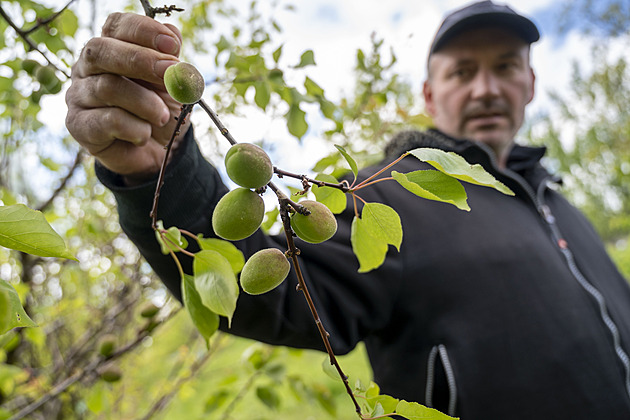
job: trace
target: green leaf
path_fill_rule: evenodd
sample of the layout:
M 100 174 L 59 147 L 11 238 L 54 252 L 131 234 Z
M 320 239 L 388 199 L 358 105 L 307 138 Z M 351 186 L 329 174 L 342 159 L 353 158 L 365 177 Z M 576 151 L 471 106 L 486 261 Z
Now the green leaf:
M 394 246 L 399 252 L 403 236 L 402 225 L 398 213 L 391 207 L 381 203 L 366 203 L 363 208 L 361 215 L 364 228 L 368 229 L 370 235 L 379 240 Z
M 382 418 L 383 415 L 384 417 L 385 411 L 382 405 L 378 402 L 376 402 L 373 409 L 370 414 L 371 417 L 377 417 Z
M 338 214 L 344 211 L 347 205 L 346 194 L 340 190 L 336 188 L 324 186 L 323 188 L 316 185 L 312 185 L 312 190 L 316 198 L 316 201 L 320 202 L 328 207 L 334 214 Z M 339 182 L 334 176 L 326 174 L 318 174 L 315 179 L 321 181 L 338 184 Z
M 259 400 L 263 402 L 266 406 L 274 410 L 278 409 L 280 405 L 280 397 L 279 395 L 272 386 L 260 386 L 256 388 L 256 394 Z
M 197 291 L 194 277 L 186 274 L 185 273 L 182 282 L 182 294 L 184 305 L 188 312 L 193 323 L 205 340 L 207 345 L 209 345 L 209 338 L 218 330 L 219 324 L 219 315 L 213 312 L 202 303 L 201 297 Z
M 100 414 L 105 408 L 109 406 L 109 400 L 108 398 L 109 394 L 106 383 L 103 381 L 99 381 L 93 386 L 92 386 L 85 400 L 87 407 L 92 413 L 96 414 Z
M 307 94 L 315 96 L 320 96 L 324 95 L 324 90 L 316 83 L 313 80 L 308 77 L 306 77 L 304 82 L 304 86 L 306 90 Z
M 295 68 L 301 68 L 305 67 L 309 65 L 315 65 L 316 63 L 315 64 L 314 54 L 312 50 L 306 50 L 301 56 L 299 64 L 296 65 Z
M 465 189 L 458 180 L 437 170 L 420 170 L 405 174 L 394 171 L 391 174 L 394 179 L 405 188 L 418 196 L 426 199 L 448 203 L 455 205 L 458 209 L 469 211 L 470 209 L 467 203 L 467 195 Z
M 378 267 L 383 264 L 389 246 L 383 241 L 378 239 L 371 235 L 369 227 L 366 227 L 362 218 L 354 217 L 351 227 L 351 242 L 353 251 L 359 262 L 359 268 L 358 272 L 362 273 L 370 271 Z
M 289 110 L 285 116 L 287 121 L 287 126 L 289 133 L 299 139 L 303 137 L 306 132 L 308 128 L 308 125 L 305 118 L 306 114 L 303 110 L 300 109 L 299 104 L 294 103 L 290 105 Z
M 198 239 L 199 245 L 202 250 L 211 250 L 217 252 L 227 259 L 231 266 L 234 274 L 239 274 L 245 264 L 245 258 L 242 252 L 231 242 L 216 238 L 204 238 L 199 234 Z
M 257 106 L 263 110 L 265 110 L 270 101 L 271 95 L 271 90 L 268 82 L 264 81 L 259 81 L 254 83 L 255 93 L 254 100 Z
M 423 405 L 413 402 L 408 402 L 403 400 L 398 403 L 396 409 L 396 413 L 410 420 L 445 420 L 454 419 L 454 418 L 442 413 L 437 410 L 423 406 Z
M 275 207 L 271 210 L 266 212 L 265 215 L 265 220 L 264 218 L 262 225 L 261 223 L 261 228 L 264 232 L 268 234 L 273 225 L 278 221 L 279 213 L 279 207 Z
M 282 54 L 282 51 L 283 45 L 280 45 L 272 54 L 273 59 L 275 63 L 278 63 L 280 58 Z
M 440 171 L 462 181 L 493 188 L 507 195 L 515 195 L 510 189 L 485 170 L 481 165 L 477 164 L 471 165 L 462 157 L 452 152 L 446 152 L 439 149 L 429 148 L 418 148 L 408 152 L 420 160 L 428 163 Z
M 378 403 L 383 407 L 384 413 L 394 413 L 399 402 L 399 400 L 391 396 L 387 395 L 380 395 L 367 398 L 368 404 L 375 407 Z
M 17 204 L 8 206 L 0 206 L 0 246 L 2 246 L 27 253 L 44 257 L 55 257 L 71 259 L 76 261 L 76 258 L 68 251 L 62 238 L 54 231 L 40 211 L 33 210 L 22 204 Z
M 230 324 L 235 310 L 239 292 L 236 277 L 228 260 L 219 253 L 211 250 L 202 250 L 195 254 L 193 262 L 193 270 L 195 287 L 200 296 L 202 303 L 212 311 L 220 315 L 227 317 Z
M 231 47 L 231 43 L 228 40 L 224 35 L 221 35 L 220 39 L 219 40 L 215 45 L 217 49 L 217 54 Z
M 36 323 L 32 321 L 25 311 L 22 305 L 18 294 L 11 284 L 4 280 L 0 280 L 0 335 L 5 333 L 11 329 L 17 327 L 37 327 Z
M 161 234 L 164 231 L 163 222 L 158 220 L 157 225 L 157 230 L 155 230 L 155 235 L 157 240 L 160 245 L 161 251 L 164 255 L 168 255 L 172 249 L 173 252 L 179 252 L 180 248 L 185 249 L 187 248 L 188 244 L 187 240 L 183 237 L 182 238 L 181 232 L 178 228 L 173 226 L 167 229 L 165 233 Z
M 335 145 L 335 146 L 346 160 L 348 163 L 354 175 L 355 180 L 358 174 L 358 167 L 356 162 L 346 151 L 343 147 L 339 145 Z
M 330 357 L 326 356 L 322 361 L 322 369 L 326 375 L 335 380 L 336 380 L 340 379 L 339 374 L 336 368 L 330 361 Z

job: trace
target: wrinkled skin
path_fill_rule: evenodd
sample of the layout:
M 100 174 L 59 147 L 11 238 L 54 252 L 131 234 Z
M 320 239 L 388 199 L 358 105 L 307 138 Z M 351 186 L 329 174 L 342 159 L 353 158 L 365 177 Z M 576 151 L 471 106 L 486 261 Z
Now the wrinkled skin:
M 115 13 L 110 15 L 103 26 L 101 36 L 89 40 L 72 68 L 71 83 L 66 95 L 68 110 L 65 124 L 75 140 L 107 168 L 122 175 L 127 185 L 135 185 L 152 177 L 158 172 L 165 155 L 164 145 L 168 143 L 176 124 L 175 117 L 179 114 L 180 104 L 169 96 L 163 84 L 163 76 L 166 68 L 177 63 L 182 41 L 181 32 L 172 25 L 160 23 L 148 17 L 132 14 Z M 182 129 L 174 147 L 187 130 L 189 122 Z

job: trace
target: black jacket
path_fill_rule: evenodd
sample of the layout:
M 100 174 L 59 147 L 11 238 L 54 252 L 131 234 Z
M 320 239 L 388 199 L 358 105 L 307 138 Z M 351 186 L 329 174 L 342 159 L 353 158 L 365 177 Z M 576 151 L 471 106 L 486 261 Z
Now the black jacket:
M 512 198 L 489 188 L 466 184 L 471 212 L 462 211 L 451 205 L 420 199 L 393 182 L 382 182 L 359 193 L 368 202 L 382 202 L 395 208 L 400 215 L 405 235 L 400 252 L 391 248 L 383 267 L 366 274 L 357 274 L 358 264 L 349 244 L 352 208 L 340 215 L 338 233 L 324 244 L 312 245 L 296 240 L 301 252 L 301 267 L 336 353 L 346 353 L 364 340 L 377 382 L 383 393 L 432 406 L 467 420 L 518 419 L 630 419 L 630 383 L 627 351 L 630 347 L 630 288 L 609 258 L 600 240 L 588 221 L 553 188 L 552 179 L 539 163 L 545 149 L 513 147 L 506 171 L 499 171 L 485 147 L 470 142 L 449 138 L 436 131 L 423 132 L 403 132 L 388 145 L 389 162 L 406 150 L 422 146 L 454 151 L 473 163 L 480 163 L 517 194 Z M 214 205 L 226 190 L 216 170 L 201 156 L 190 131 L 179 155 L 171 162 L 160 200 L 159 216 L 166 224 L 211 236 L 210 216 Z M 295 280 L 291 276 L 280 288 L 258 297 L 241 294 L 230 332 L 274 344 L 322 349 L 321 340 L 302 295 L 295 290 Z M 149 215 L 155 183 L 133 188 L 122 188 L 117 176 L 96 165 L 99 177 L 114 193 L 118 203 L 121 226 L 174 295 L 180 298 L 180 279 L 170 257 L 161 254 L 150 225 Z M 264 246 L 286 247 L 282 239 L 257 234 L 237 244 L 247 256 Z M 406 173 L 429 166 L 409 156 L 393 169 Z M 374 173 L 374 167 L 362 172 L 363 176 Z

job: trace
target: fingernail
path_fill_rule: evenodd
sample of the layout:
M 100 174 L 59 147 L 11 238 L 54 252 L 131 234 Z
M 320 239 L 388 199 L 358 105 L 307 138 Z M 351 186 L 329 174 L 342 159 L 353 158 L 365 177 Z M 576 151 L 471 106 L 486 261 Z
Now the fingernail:
M 172 65 L 177 64 L 177 61 L 171 60 L 160 60 L 155 63 L 154 67 L 154 71 L 157 76 L 161 78 L 164 76 L 164 71 L 165 73 L 166 69 Z
M 173 55 L 177 55 L 179 48 L 179 42 L 172 37 L 164 34 L 159 34 L 156 38 L 156 45 L 159 50 L 164 53 Z

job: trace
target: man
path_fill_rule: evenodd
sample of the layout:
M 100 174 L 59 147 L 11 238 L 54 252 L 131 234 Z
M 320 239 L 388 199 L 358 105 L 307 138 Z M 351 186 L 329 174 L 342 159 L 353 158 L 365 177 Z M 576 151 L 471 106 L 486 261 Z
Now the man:
M 472 212 L 461 212 L 454 207 L 415 198 L 399 186 L 381 183 L 365 190 L 364 200 L 392 205 L 401 216 L 405 237 L 400 253 L 391 252 L 382 267 L 367 274 L 359 274 L 349 243 L 351 211 L 340 215 L 337 235 L 318 246 L 299 242 L 302 269 L 336 353 L 349 352 L 360 340 L 365 342 L 376 380 L 384 393 L 425 404 L 465 419 L 630 419 L 630 370 L 627 351 L 630 347 L 630 289 L 607 255 L 594 230 L 580 213 L 551 188 L 553 180 L 539 163 L 545 149 L 517 146 L 513 140 L 523 121 L 524 109 L 534 96 L 534 75 L 529 62 L 529 46 L 540 37 L 534 23 L 507 7 L 484 1 L 453 12 L 444 20 L 431 46 L 424 97 L 437 129 L 424 132 L 402 132 L 387 145 L 388 158 L 381 166 L 408 149 L 425 146 L 453 151 L 484 167 L 516 193 L 515 198 L 473 184 L 466 187 Z M 171 259 L 161 254 L 149 221 L 157 168 L 171 125 L 165 116 L 179 107 L 165 95 L 160 80 L 167 63 L 175 61 L 181 44 L 178 30 L 138 16 L 113 14 L 104 26 L 103 37 L 89 41 L 73 70 L 73 84 L 67 94 L 69 131 L 97 158 L 97 175 L 116 195 L 122 227 L 175 296 L 180 297 L 179 276 Z M 226 190 L 214 168 L 204 161 L 189 129 L 178 142 L 161 195 L 159 218 L 172 225 L 210 236 L 210 211 Z M 292 276 L 274 291 L 257 297 L 241 294 L 230 332 L 270 343 L 321 349 L 320 337 L 301 295 L 295 292 L 295 280 Z M 264 247 L 281 246 L 283 240 L 258 233 L 237 244 L 247 256 Z M 402 173 L 429 167 L 410 156 L 394 168 Z

